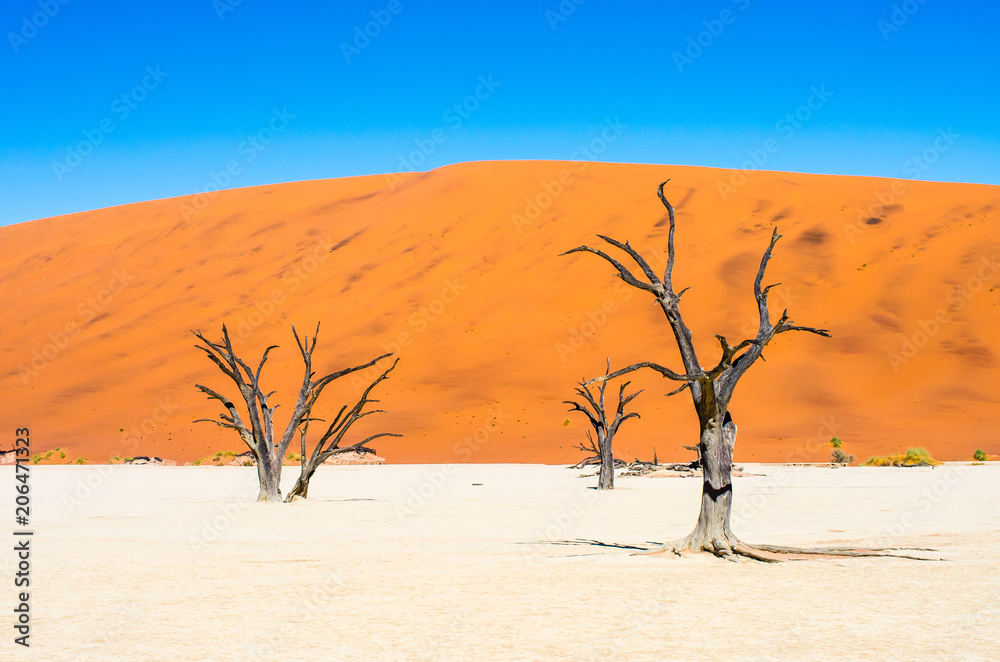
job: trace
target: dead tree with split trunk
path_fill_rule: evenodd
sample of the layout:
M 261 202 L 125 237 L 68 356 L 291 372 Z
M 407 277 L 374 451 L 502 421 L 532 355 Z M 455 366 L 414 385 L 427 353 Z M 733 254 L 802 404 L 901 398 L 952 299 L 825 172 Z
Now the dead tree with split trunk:
M 784 310 L 776 323 L 772 323 L 768 308 L 768 291 L 776 285 L 762 286 L 766 268 L 772 257 L 772 251 L 780 236 L 775 227 L 752 284 L 758 311 L 758 328 L 755 336 L 740 341 L 734 347 L 723 335 L 716 335 L 722 355 L 714 366 L 706 369 L 697 356 L 691 332 L 683 320 L 680 309 L 681 298 L 688 288 L 675 293 L 672 278 L 674 262 L 675 211 L 664 194 L 664 182 L 659 185 L 657 193 L 669 216 L 668 257 L 662 279 L 629 243 L 598 235 L 601 240 L 626 254 L 642 270 L 639 278 L 622 263 L 601 250 L 585 246 L 573 248 L 562 255 L 582 252 L 591 253 L 610 263 L 617 272 L 616 276 L 629 285 L 652 295 L 665 316 L 680 354 L 683 370 L 679 372 L 650 361 L 636 363 L 588 382 L 601 382 L 619 377 L 640 369 L 649 369 L 681 385 L 668 396 L 688 390 L 699 420 L 700 432 L 698 448 L 703 474 L 702 498 L 698 521 L 691 535 L 655 551 L 705 551 L 730 559 L 743 556 L 765 561 L 772 561 L 797 554 L 820 554 L 844 556 L 888 555 L 884 551 L 840 548 L 802 549 L 767 545 L 749 545 L 737 538 L 730 528 L 733 490 L 731 477 L 733 452 L 738 430 L 729 413 L 729 406 L 738 381 L 762 355 L 765 347 L 780 333 L 799 331 L 830 338 L 830 333 L 825 329 L 795 325 Z
M 284 457 L 296 433 L 300 436 L 302 455 L 300 476 L 286 500 L 307 495 L 309 482 L 318 465 L 333 454 L 362 449 L 369 450 L 365 445 L 377 438 L 401 435 L 388 433 L 379 433 L 347 446 L 340 446 L 348 430 L 359 418 L 382 410 L 365 411 L 366 405 L 377 401 L 369 398 L 372 388 L 388 377 L 398 359 L 367 387 L 356 404 L 349 411 L 345 405 L 317 442 L 307 460 L 306 453 L 306 435 L 311 422 L 326 422 L 312 416 L 312 410 L 326 387 L 341 377 L 366 369 L 392 354 L 384 354 L 364 364 L 327 374 L 317 379 L 312 366 L 313 353 L 317 345 L 319 324 L 312 339 L 307 336 L 300 339 L 293 325 L 293 333 L 304 363 L 304 376 L 291 416 L 280 438 L 276 441 L 274 437 L 274 412 L 280 405 L 271 405 L 268 400 L 275 392 L 264 393 L 260 385 L 261 373 L 270 352 L 278 346 L 273 345 L 266 348 L 255 370 L 236 355 L 226 326 L 222 327 L 223 337 L 221 342 L 210 341 L 199 332 L 191 331 L 203 344 L 196 345 L 238 388 L 244 407 L 239 407 L 228 397 L 206 386 L 196 383 L 196 388 L 222 404 L 227 413 L 220 414 L 218 419 L 199 419 L 194 422 L 211 422 L 221 427 L 235 430 L 251 452 L 257 467 L 260 487 L 258 501 L 281 502 L 280 481 Z
M 587 434 L 589 446 L 579 445 L 580 449 L 589 452 L 595 452 L 600 466 L 597 489 L 602 490 L 613 489 L 615 462 L 612 446 L 614 437 L 622 423 L 632 418 L 640 418 L 639 414 L 634 412 L 624 413 L 625 407 L 642 392 L 641 390 L 625 396 L 625 392 L 630 382 L 625 382 L 619 387 L 618 403 L 613 419 L 609 420 L 605 405 L 605 392 L 607 383 L 606 379 L 599 382 L 597 397 L 590 389 L 589 382 L 581 382 L 576 391 L 584 400 L 586 404 L 582 405 L 575 401 L 564 401 L 571 406 L 570 411 L 579 411 L 586 415 L 596 434 L 596 442 L 588 429 Z M 606 377 L 610 370 L 609 362 Z

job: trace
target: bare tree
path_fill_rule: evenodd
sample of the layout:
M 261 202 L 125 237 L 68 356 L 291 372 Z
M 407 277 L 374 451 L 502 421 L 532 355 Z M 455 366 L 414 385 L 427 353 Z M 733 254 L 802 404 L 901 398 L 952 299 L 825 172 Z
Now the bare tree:
M 380 402 L 368 397 L 372 391 L 381 381 L 385 380 L 398 363 L 399 359 L 395 359 L 390 367 L 383 372 L 365 389 L 357 403 L 348 411 L 346 405 L 341 408 L 337 415 L 317 442 L 307 460 L 306 451 L 307 445 L 306 438 L 310 420 L 322 421 L 322 419 L 305 419 L 300 431 L 301 449 L 301 466 L 300 475 L 293 487 L 285 498 L 286 502 L 298 498 L 307 498 L 309 483 L 317 467 L 333 455 L 355 451 L 374 451 L 366 446 L 373 440 L 382 437 L 401 437 L 394 433 L 377 433 L 351 445 L 341 447 L 342 440 L 354 422 L 367 415 L 385 412 L 380 409 L 364 411 L 366 404 Z
M 596 399 L 587 382 L 581 382 L 576 391 L 586 402 L 584 406 L 575 401 L 564 401 L 572 406 L 569 411 L 580 411 L 586 415 L 597 436 L 596 444 L 589 430 L 587 432 L 589 446 L 580 445 L 579 448 L 587 452 L 594 452 L 600 463 L 599 477 L 597 490 L 614 489 L 614 470 L 616 461 L 613 456 L 612 446 L 614 437 L 620 425 L 630 418 L 640 418 L 639 414 L 632 412 L 625 415 L 624 410 L 625 406 L 641 393 L 641 390 L 626 396 L 625 391 L 630 382 L 626 382 L 620 385 L 618 403 L 613 420 L 609 422 L 605 406 L 605 392 L 607 381 L 603 380 L 598 383 L 598 393 Z M 610 370 L 610 362 L 605 374 Z
M 368 368 L 392 354 L 384 354 L 367 363 L 328 374 L 316 380 L 312 367 L 312 356 L 318 341 L 319 324 L 310 344 L 309 336 L 300 339 L 293 325 L 293 333 L 305 366 L 303 379 L 291 417 L 280 439 L 275 442 L 273 416 L 279 405 L 270 406 L 269 399 L 275 392 L 264 393 L 260 387 L 260 376 L 270 351 L 279 346 L 273 345 L 266 348 L 255 371 L 235 354 L 226 326 L 222 328 L 223 338 L 220 343 L 211 342 L 199 332 L 191 331 L 203 344 L 197 345 L 220 370 L 235 383 L 245 404 L 246 422 L 232 400 L 218 392 L 199 383 L 195 386 L 210 398 L 220 401 L 228 413 L 219 415 L 219 419 L 199 419 L 195 422 L 211 422 L 221 427 L 235 430 L 249 449 L 256 463 L 260 487 L 258 501 L 281 502 L 280 479 L 284 456 L 296 432 L 300 432 L 303 451 L 301 476 L 291 494 L 307 495 L 309 480 L 318 464 L 335 452 L 361 448 L 373 439 L 387 434 L 374 435 L 364 441 L 342 449 L 337 449 L 349 427 L 359 418 L 371 412 L 363 412 L 364 406 L 371 401 L 368 396 L 374 386 L 386 378 L 395 363 L 368 387 L 357 404 L 344 416 L 345 408 L 330 425 L 307 462 L 305 458 L 305 437 L 310 421 L 322 420 L 310 417 L 312 410 L 325 388 L 340 377 Z
M 652 295 L 663 312 L 672 331 L 684 369 L 680 373 L 648 360 L 634 364 L 588 382 L 593 383 L 615 378 L 643 368 L 652 370 L 682 385 L 667 395 L 673 395 L 688 389 L 698 416 L 700 428 L 699 459 L 703 469 L 703 484 L 701 506 L 697 525 L 689 536 L 663 547 L 678 554 L 683 551 L 709 551 L 721 557 L 745 556 L 766 561 L 778 560 L 780 554 L 802 554 L 817 553 L 850 556 L 882 555 L 876 550 L 830 548 L 806 550 L 768 545 L 751 546 L 739 540 L 730 528 L 732 501 L 732 457 L 738 429 L 729 413 L 729 407 L 737 382 L 762 355 L 764 349 L 775 336 L 785 332 L 800 331 L 830 338 L 829 330 L 795 325 L 784 311 L 776 323 L 771 322 L 768 307 L 768 291 L 775 285 L 762 286 L 765 271 L 780 236 L 775 229 L 761 260 L 753 285 L 759 320 L 757 334 L 732 346 L 723 335 L 715 335 L 721 347 L 721 357 L 714 367 L 706 369 L 697 357 L 691 333 L 681 315 L 679 303 L 687 288 L 675 293 L 673 284 L 675 212 L 663 193 L 665 182 L 659 185 L 657 193 L 669 216 L 668 259 L 662 279 L 654 272 L 645 259 L 629 245 L 602 235 L 598 237 L 628 255 L 640 268 L 645 279 L 638 278 L 624 265 L 603 251 L 586 246 L 577 247 L 562 255 L 585 252 L 594 254 L 610 263 L 619 272 L 615 275 L 629 285 Z

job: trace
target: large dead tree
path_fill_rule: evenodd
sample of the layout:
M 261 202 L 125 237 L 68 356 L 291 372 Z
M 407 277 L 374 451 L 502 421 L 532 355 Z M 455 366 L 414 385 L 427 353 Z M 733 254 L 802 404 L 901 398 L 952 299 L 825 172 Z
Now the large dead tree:
M 696 353 L 692 335 L 680 313 L 680 301 L 687 288 L 675 293 L 673 284 L 675 217 L 674 208 L 664 196 L 664 182 L 659 185 L 657 193 L 669 216 L 668 255 L 664 273 L 661 279 L 641 255 L 628 244 L 599 234 L 600 239 L 625 253 L 641 269 L 642 277 L 637 277 L 626 266 L 603 251 L 586 246 L 575 247 L 562 255 L 582 252 L 591 253 L 610 263 L 617 271 L 616 276 L 629 285 L 652 295 L 663 312 L 671 329 L 684 369 L 679 372 L 650 361 L 640 362 L 595 379 L 591 383 L 617 378 L 640 369 L 648 369 L 681 384 L 670 396 L 688 389 L 698 417 L 700 429 L 698 449 L 703 472 L 703 483 L 701 505 L 696 527 L 687 537 L 664 546 L 661 551 L 705 551 L 729 558 L 744 556 L 766 561 L 779 560 L 781 555 L 820 554 L 851 556 L 885 555 L 878 550 L 828 548 L 807 550 L 769 545 L 749 545 L 738 539 L 730 528 L 733 490 L 731 477 L 733 452 L 738 430 L 729 413 L 729 406 L 738 381 L 761 356 L 765 348 L 778 334 L 799 331 L 830 337 L 826 329 L 801 326 L 792 323 L 786 309 L 776 322 L 772 324 L 768 308 L 768 291 L 776 285 L 761 286 L 775 245 L 780 237 L 775 227 L 762 258 L 753 285 L 759 320 L 756 336 L 739 341 L 734 347 L 723 335 L 716 335 L 722 353 L 718 361 L 712 368 L 705 368 Z
M 590 389 L 588 382 L 581 382 L 576 391 L 584 400 L 586 404 L 582 405 L 575 401 L 563 401 L 571 406 L 570 411 L 579 411 L 586 415 L 596 434 L 596 442 L 588 429 L 587 434 L 590 446 L 579 445 L 580 449 L 589 452 L 595 452 L 600 466 L 597 490 L 614 489 L 614 471 L 616 462 L 612 448 L 614 437 L 622 423 L 632 418 L 640 418 L 639 414 L 634 412 L 624 413 L 625 406 L 642 392 L 641 390 L 626 396 L 625 391 L 630 382 L 624 382 L 619 389 L 618 403 L 613 419 L 609 421 L 605 405 L 606 379 L 598 383 L 597 398 Z M 610 362 L 605 374 L 609 374 Z
M 249 449 L 257 466 L 260 489 L 257 501 L 281 502 L 280 481 L 284 457 L 296 433 L 300 434 L 303 455 L 300 476 L 289 497 L 306 497 L 308 490 L 308 483 L 319 464 L 334 453 L 360 449 L 375 438 L 400 435 L 382 433 L 371 436 L 363 441 L 343 448 L 338 447 L 351 425 L 363 416 L 377 411 L 364 412 L 364 407 L 372 401 L 368 397 L 374 386 L 384 380 L 395 366 L 395 362 L 370 385 L 349 412 L 343 408 L 321 437 L 307 461 L 305 456 L 306 436 L 310 421 L 323 421 L 312 417 L 312 411 L 325 388 L 339 378 L 370 367 L 392 354 L 384 354 L 364 364 L 327 374 L 316 380 L 312 365 L 312 356 L 318 341 L 319 324 L 311 341 L 307 335 L 301 340 L 293 326 L 293 333 L 304 363 L 304 376 L 291 416 L 279 440 L 274 439 L 274 412 L 280 405 L 270 406 L 269 399 L 275 392 L 264 393 L 260 386 L 261 373 L 271 350 L 279 346 L 273 345 L 266 348 L 255 371 L 235 354 L 227 329 L 223 324 L 223 337 L 220 343 L 209 341 L 201 332 L 191 331 L 203 344 L 197 345 L 220 370 L 236 384 L 244 403 L 245 421 L 237 405 L 228 397 L 204 385 L 196 384 L 196 388 L 221 403 L 228 413 L 220 414 L 218 419 L 199 419 L 194 422 L 208 422 L 236 431 Z

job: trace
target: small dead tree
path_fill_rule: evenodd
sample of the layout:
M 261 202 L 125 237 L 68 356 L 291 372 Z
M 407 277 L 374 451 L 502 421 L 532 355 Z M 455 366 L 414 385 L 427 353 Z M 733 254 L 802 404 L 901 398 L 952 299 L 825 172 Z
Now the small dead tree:
M 380 374 L 364 391 L 356 404 L 348 411 L 346 405 L 341 408 L 337 415 L 317 442 L 307 460 L 306 455 L 307 442 L 306 438 L 310 420 L 322 421 L 322 419 L 305 419 L 300 431 L 301 449 L 301 466 L 299 478 L 286 497 L 286 502 L 298 498 L 306 499 L 308 492 L 309 483 L 318 466 L 334 455 L 353 451 L 366 452 L 375 452 L 366 445 L 375 439 L 383 437 L 401 437 L 394 433 L 377 433 L 351 445 L 341 447 L 342 440 L 350 428 L 359 418 L 372 414 L 385 412 L 380 409 L 365 411 L 366 404 L 380 402 L 369 398 L 370 393 L 381 381 L 385 380 L 397 364 L 399 359 L 395 359 L 390 367 Z
M 640 418 L 639 414 L 632 412 L 625 414 L 623 409 L 642 392 L 641 390 L 626 396 L 625 391 L 630 382 L 626 382 L 620 385 L 617 408 L 613 419 L 609 422 L 605 406 L 605 392 L 607 381 L 603 380 L 598 383 L 598 393 L 596 399 L 587 382 L 581 382 L 576 391 L 585 401 L 584 406 L 575 401 L 564 401 L 571 406 L 570 411 L 580 411 L 586 415 L 597 436 L 596 445 L 589 429 L 587 433 L 589 447 L 582 444 L 578 447 L 586 452 L 594 452 L 600 464 L 598 490 L 614 489 L 614 470 L 616 461 L 613 456 L 612 446 L 614 437 L 622 423 L 631 418 Z M 611 370 L 609 362 L 606 374 Z
M 280 479 L 285 454 L 296 432 L 300 433 L 302 448 L 302 465 L 299 479 L 289 496 L 306 496 L 309 480 L 320 463 L 334 453 L 360 449 L 375 438 L 400 435 L 385 433 L 375 434 L 361 442 L 342 448 L 338 448 L 350 426 L 361 417 L 375 411 L 363 412 L 365 405 L 377 401 L 368 399 L 371 390 L 388 376 L 395 366 L 395 362 L 366 389 L 358 403 L 345 415 L 346 406 L 323 435 L 307 461 L 305 457 L 306 435 L 310 421 L 322 421 L 310 415 L 324 389 L 339 378 L 370 367 L 392 354 L 384 354 L 364 364 L 327 374 L 316 380 L 312 365 L 312 355 L 318 343 L 319 324 L 312 339 L 306 336 L 301 340 L 293 326 L 293 333 L 304 363 L 304 376 L 290 419 L 279 440 L 275 441 L 273 415 L 279 405 L 270 406 L 269 399 L 275 392 L 264 393 L 260 386 L 261 373 L 270 352 L 279 346 L 273 345 L 266 348 L 256 370 L 236 355 L 226 325 L 222 327 L 223 337 L 220 343 L 209 341 L 201 332 L 191 331 L 203 344 L 197 345 L 220 370 L 235 383 L 245 404 L 246 421 L 232 399 L 204 385 L 196 384 L 196 388 L 221 403 L 228 413 L 219 415 L 219 419 L 199 419 L 194 422 L 208 422 L 236 431 L 249 449 L 257 466 L 260 487 L 258 501 L 281 502 Z
M 785 310 L 775 324 L 771 322 L 768 306 L 768 291 L 775 285 L 762 286 L 765 271 L 780 236 L 775 228 L 760 263 L 753 285 L 759 320 L 757 334 L 732 346 L 724 336 L 716 335 L 722 354 L 714 367 L 704 368 L 696 353 L 691 333 L 682 318 L 679 303 L 687 288 L 675 293 L 673 283 L 675 216 L 674 209 L 665 196 L 662 182 L 656 192 L 669 215 L 668 256 L 662 280 L 631 245 L 599 234 L 601 240 L 622 251 L 634 261 L 645 279 L 636 277 L 626 266 L 603 251 L 586 246 L 575 247 L 562 255 L 582 252 L 591 253 L 610 263 L 617 272 L 616 276 L 629 285 L 652 295 L 663 312 L 671 330 L 685 370 L 678 372 L 649 361 L 634 364 L 588 382 L 592 383 L 620 377 L 636 370 L 649 369 L 682 385 L 667 396 L 689 390 L 701 426 L 698 450 L 703 473 L 703 484 L 701 506 L 696 527 L 687 537 L 664 546 L 661 551 L 707 551 L 728 559 L 740 555 L 764 561 L 780 560 L 781 555 L 818 554 L 849 556 L 885 555 L 876 550 L 829 548 L 808 550 L 770 545 L 748 545 L 737 538 L 730 528 L 732 501 L 732 458 L 737 430 L 728 410 L 736 386 L 740 379 L 762 355 L 765 347 L 779 334 L 796 331 L 831 337 L 826 329 L 794 325 Z

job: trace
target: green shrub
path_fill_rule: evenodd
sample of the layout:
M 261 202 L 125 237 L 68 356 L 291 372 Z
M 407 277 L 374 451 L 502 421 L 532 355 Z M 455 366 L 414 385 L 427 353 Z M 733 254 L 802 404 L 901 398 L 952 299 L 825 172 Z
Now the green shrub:
M 922 448 L 908 448 L 905 454 L 892 455 L 887 457 L 875 456 L 868 459 L 864 464 L 866 466 L 932 466 L 941 464 L 942 463 L 932 458 L 926 449 Z
M 973 459 L 977 461 L 982 462 L 987 459 L 987 454 L 981 449 L 976 449 L 973 455 Z

